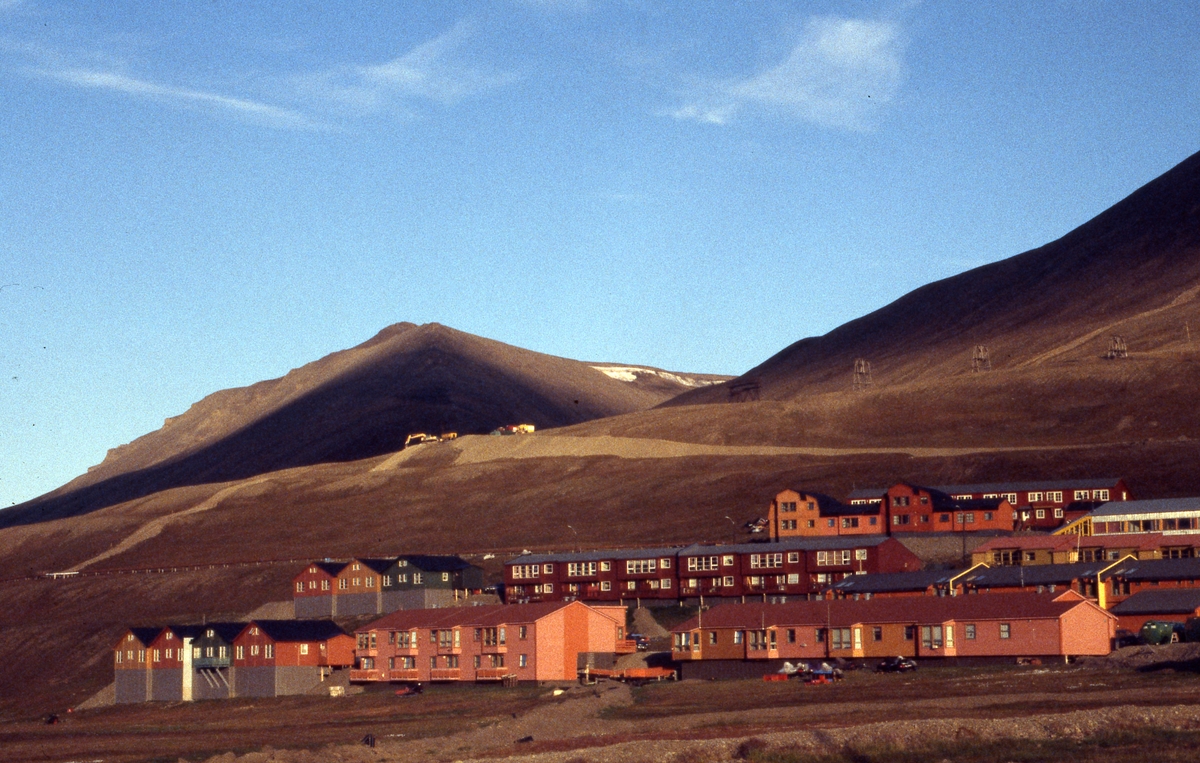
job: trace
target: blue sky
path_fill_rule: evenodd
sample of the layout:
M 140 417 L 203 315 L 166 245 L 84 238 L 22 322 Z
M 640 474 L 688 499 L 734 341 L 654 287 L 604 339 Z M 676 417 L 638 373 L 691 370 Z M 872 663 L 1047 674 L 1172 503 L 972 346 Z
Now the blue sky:
M 502 0 L 458 3 L 0 2 L 0 507 L 52 490 L 210 392 L 275 377 L 330 352 L 357 344 L 394 321 L 432 322 L 558 356 L 738 374 L 804 336 L 820 335 L 925 283 L 1044 244 L 1092 217 L 1200 148 L 1200 3 L 1086 0 L 992 3 L 930 2 L 659 2 L 655 0 Z

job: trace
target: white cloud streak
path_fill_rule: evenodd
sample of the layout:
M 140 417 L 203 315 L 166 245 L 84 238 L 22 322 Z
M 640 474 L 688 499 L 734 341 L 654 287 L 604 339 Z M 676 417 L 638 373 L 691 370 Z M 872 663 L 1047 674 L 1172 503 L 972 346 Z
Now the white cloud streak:
M 821 126 L 857 130 L 869 130 L 877 110 L 893 101 L 904 79 L 904 37 L 896 22 L 823 17 L 814 17 L 808 21 L 801 36 L 784 61 L 746 79 L 717 83 L 704 88 L 705 92 L 671 113 L 675 118 L 719 125 L 728 123 L 743 112 L 782 112 Z
M 300 112 L 246 99 L 232 97 L 210 92 L 164 85 L 115 73 L 76 68 L 60 68 L 56 69 L 36 69 L 36 73 L 79 87 L 114 91 L 130 95 L 197 105 L 235 113 L 272 126 L 293 129 L 317 129 L 322 127 Z
M 474 32 L 470 23 L 460 22 L 448 32 L 413 48 L 406 54 L 381 64 L 365 66 L 349 67 L 301 78 L 299 88 L 308 95 L 329 100 L 367 112 L 379 110 L 405 101 L 424 100 L 447 106 L 514 81 L 517 77 L 510 73 L 489 71 L 465 62 L 463 52 Z

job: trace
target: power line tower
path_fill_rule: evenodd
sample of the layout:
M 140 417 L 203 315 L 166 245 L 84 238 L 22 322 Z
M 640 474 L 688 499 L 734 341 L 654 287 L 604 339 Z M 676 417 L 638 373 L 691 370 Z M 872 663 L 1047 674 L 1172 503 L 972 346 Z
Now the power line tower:
M 1128 352 L 1126 344 L 1122 337 L 1115 335 L 1111 337 L 1110 347 L 1105 357 L 1110 360 L 1115 359 L 1128 359 Z
M 863 390 L 869 387 L 873 384 L 870 362 L 862 358 L 857 358 L 854 364 L 853 390 Z
M 983 345 L 976 345 L 973 351 L 972 358 L 972 372 L 979 372 L 992 370 L 989 350 L 987 346 Z

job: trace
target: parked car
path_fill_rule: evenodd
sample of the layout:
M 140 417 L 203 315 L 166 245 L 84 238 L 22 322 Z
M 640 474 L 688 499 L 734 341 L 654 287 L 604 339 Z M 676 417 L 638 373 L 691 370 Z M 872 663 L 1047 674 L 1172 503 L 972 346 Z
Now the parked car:
M 876 672 L 881 672 L 900 673 L 914 671 L 917 669 L 917 663 L 910 658 L 898 656 L 885 659 L 875 667 Z
M 1113 641 L 1113 649 L 1119 649 L 1125 647 L 1143 645 L 1147 642 L 1138 634 L 1126 629 L 1118 629 L 1115 634 Z
M 645 634 L 629 634 L 628 639 L 635 643 L 637 651 L 648 651 L 650 640 Z

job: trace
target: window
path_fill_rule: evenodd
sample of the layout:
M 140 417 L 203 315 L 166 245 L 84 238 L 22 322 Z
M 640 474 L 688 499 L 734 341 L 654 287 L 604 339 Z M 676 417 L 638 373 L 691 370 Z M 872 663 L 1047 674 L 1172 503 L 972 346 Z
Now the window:
M 1046 492 L 1046 500 L 1054 502 L 1059 503 L 1063 502 L 1063 493 L 1060 491 L 1055 491 L 1051 492 Z
M 827 526 L 833 528 L 831 527 L 835 527 L 836 521 L 835 519 L 831 518 L 827 520 Z
M 152 662 L 160 662 L 160 652 L 157 648 L 152 651 Z
M 204 651 L 205 651 L 204 657 L 208 658 L 212 658 L 214 655 L 214 648 L 211 646 L 207 646 Z M 139 660 L 140 662 L 140 657 Z
M 690 571 L 710 571 L 718 569 L 719 556 L 715 556 L 692 557 L 687 557 L 687 569 Z
M 671 566 L 671 560 L 668 558 L 664 558 L 660 560 L 660 569 L 669 569 Z
M 527 654 L 519 654 L 519 667 L 524 668 L 528 666 Z
M 597 571 L 597 562 L 581 562 L 579 563 L 568 563 L 568 577 L 578 577 L 595 575 Z
M 476 669 L 480 669 L 482 662 L 482 655 L 475 655 L 473 659 L 473 667 Z
M 970 524 L 975 522 L 975 516 L 973 512 L 969 512 L 965 514 L 965 523 Z
M 809 519 L 811 520 L 807 520 L 806 524 L 807 528 L 815 528 L 815 520 Z
M 250 654 L 252 657 L 260 655 L 260 646 L 257 644 L 252 644 L 250 648 Z M 193 653 L 194 658 L 199 658 L 199 648 L 194 648 Z
M 1055 508 L 1053 513 L 1055 518 L 1063 518 L 1064 514 L 1064 510 L 1060 508 Z
M 330 582 L 327 578 L 321 581 L 321 590 L 325 591 L 329 591 L 331 589 Z
M 305 655 L 309 654 L 309 644 L 305 643 L 301 643 L 299 648 L 299 652 L 301 655 Z
M 893 525 L 906 525 L 910 523 L 910 519 L 909 515 L 893 515 Z
M 602 591 L 611 591 L 611 581 L 601 581 L 600 587 Z
M 716 631 L 708 631 L 708 643 L 711 645 L 716 645 L 718 642 L 718 635 Z
M 722 587 L 734 587 L 734 580 L 733 576 L 726 576 L 722 578 Z
M 1093 491 L 1093 500 L 1108 501 L 1110 498 L 1110 491 L 1106 489 Z
M 527 579 L 539 577 L 540 569 L 540 565 L 512 565 L 512 575 L 513 579 Z
M 787 643 L 796 643 L 796 629 L 787 629 L 786 633 Z
M 945 643 L 947 648 L 954 648 L 954 625 L 947 625 L 945 628 Z
M 1011 504 L 1017 504 L 1017 493 L 1007 493 L 1005 494 L 1001 494 L 1001 497 L 1008 501 Z
M 1042 500 L 1043 496 L 1042 492 L 1028 492 L 1028 503 L 1037 502 Z
M 797 509 L 797 502 L 782 502 L 780 505 L 781 512 L 795 512 Z
M 348 579 L 339 579 L 338 584 L 339 590 L 346 590 L 348 587 Z
M 661 589 L 670 589 L 672 586 L 672 579 L 668 578 L 662 578 L 661 581 Z
M 787 559 L 788 563 L 798 563 L 800 559 L 799 552 L 789 552 Z
M 611 571 L 611 561 L 601 561 L 599 564 L 600 571 L 605 572 Z
M 1001 623 L 999 626 L 999 637 L 1002 639 L 1009 639 L 1011 635 L 1011 627 L 1010 623 Z
M 854 552 L 854 557 L 856 561 L 865 561 L 868 557 L 868 553 L 867 549 L 856 549 Z
M 1036 562 L 1036 551 L 1025 551 L 1024 554 L 1024 561 L 1029 562 Z
M 874 516 L 870 516 L 872 517 L 869 517 L 869 525 L 874 526 L 878 524 L 878 517 Z
M 972 623 L 964 624 L 964 635 L 965 639 L 970 640 L 974 640 L 976 637 L 976 625 Z
M 795 585 L 799 584 L 799 577 L 800 577 L 798 573 L 788 573 L 786 580 L 787 584 L 791 585 Z
M 237 660 L 244 660 L 244 645 L 238 645 L 235 649 L 235 656 Z
M 935 626 L 921 626 L 921 643 L 924 648 L 938 649 L 942 647 L 943 643 L 943 628 L 940 624 Z
M 357 587 L 356 588 L 361 586 L 361 578 L 357 577 L 354 577 L 352 582 L 353 582 L 354 587 Z
M 459 656 L 451 654 L 446 656 L 447 667 L 451 669 L 457 669 L 459 666 Z
M 781 530 L 797 530 L 797 520 L 781 520 Z
M 1085 490 L 1075 490 L 1074 493 L 1074 500 L 1088 500 L 1090 496 L 1089 495 L 1089 491 Z
M 421 572 L 414 572 L 412 576 L 412 581 L 414 585 L 418 585 L 422 584 L 423 577 Z
M 384 575 L 382 578 L 382 586 L 386 588 L 391 587 L 392 583 L 392 577 L 389 575 Z
M 744 641 L 745 631 L 737 630 L 733 632 L 733 644 L 742 644 Z
M 273 659 L 273 644 L 266 644 L 264 647 L 264 657 L 267 659 Z
M 303 580 L 296 583 L 296 593 L 303 593 L 305 589 Z
M 228 654 L 228 648 L 225 646 L 218 646 L 218 657 L 222 659 L 227 658 Z
M 655 572 L 657 563 L 653 558 L 646 560 L 626 560 L 626 570 L 627 574 L 649 574 Z
M 553 564 L 548 563 L 543 565 L 543 572 L 546 574 L 553 574 Z
M 374 586 L 375 578 L 372 576 L 368 576 L 364 578 L 364 586 L 367 588 L 373 588 Z
M 441 578 L 443 582 L 449 582 L 450 580 L 450 573 L 448 572 L 444 572 L 441 574 Z
M 904 632 L 904 636 L 905 640 L 912 641 L 915 637 L 915 626 L 905 626 Z
M 1044 509 L 1037 509 L 1034 516 L 1038 519 L 1045 519 L 1046 514 Z
M 626 586 L 627 590 L 636 590 L 637 586 L 637 581 L 631 580 L 626 582 Z
M 893 498 L 893 506 L 908 506 L 910 503 L 910 496 L 897 496 Z
M 168 661 L 173 659 L 173 649 L 169 648 L 165 650 L 165 657 Z
M 750 565 L 752 569 L 771 568 L 781 567 L 783 563 L 783 557 L 782 553 L 769 553 L 765 554 L 751 554 L 750 559 Z

